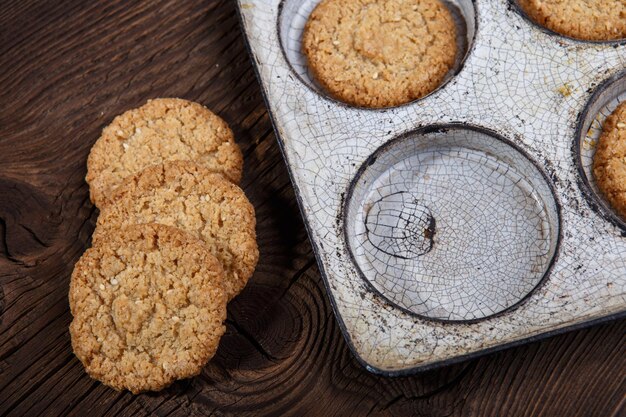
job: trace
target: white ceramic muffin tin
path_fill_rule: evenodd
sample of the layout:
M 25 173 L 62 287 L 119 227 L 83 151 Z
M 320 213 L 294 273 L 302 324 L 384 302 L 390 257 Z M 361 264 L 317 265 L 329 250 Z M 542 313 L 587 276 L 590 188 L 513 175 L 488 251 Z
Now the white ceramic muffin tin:
M 626 313 L 626 225 L 599 196 L 589 169 L 604 118 L 626 97 L 626 44 L 622 42 L 582 42 L 554 34 L 530 22 L 514 3 L 506 0 L 448 1 L 460 31 L 458 65 L 440 88 L 428 96 L 402 106 L 375 110 L 352 107 L 328 97 L 312 79 L 300 50 L 302 29 L 319 0 L 238 0 L 243 27 L 330 298 L 345 337 L 356 356 L 370 371 L 394 375 L 427 368 Z

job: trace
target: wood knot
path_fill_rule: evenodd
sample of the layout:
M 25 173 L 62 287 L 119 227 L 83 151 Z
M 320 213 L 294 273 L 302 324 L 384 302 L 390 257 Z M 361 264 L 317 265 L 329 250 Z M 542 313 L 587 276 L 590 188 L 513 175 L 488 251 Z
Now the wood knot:
M 2 286 L 0 286 L 0 323 L 1 325 L 3 320 L 3 316 L 5 305 L 5 295 L 4 290 Z
M 0 178 L 0 199 L 3 203 L 0 209 L 0 256 L 5 257 L 8 261 L 27 267 L 36 265 L 41 254 L 53 246 L 61 222 L 59 216 L 60 210 L 56 208 L 50 198 L 40 190 L 27 183 L 9 179 Z

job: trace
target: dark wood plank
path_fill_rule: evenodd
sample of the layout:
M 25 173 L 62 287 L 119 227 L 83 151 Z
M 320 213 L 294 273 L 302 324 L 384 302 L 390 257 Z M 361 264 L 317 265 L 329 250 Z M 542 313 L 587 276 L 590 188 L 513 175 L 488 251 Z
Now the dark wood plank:
M 293 192 L 243 43 L 233 1 L 64 1 L 25 0 L 4 2 L 0 12 L 0 312 L 0 415 L 155 416 L 201 415 L 314 415 L 449 416 L 453 415 L 564 416 L 625 416 L 626 320 L 595 327 L 410 377 L 382 378 L 365 372 L 351 355 L 335 321 L 299 215 Z M 74 263 L 89 244 L 98 211 L 90 204 L 84 179 L 86 155 L 102 129 L 116 114 L 159 96 L 179 96 L 204 103 L 231 123 L 247 158 L 243 186 L 257 209 L 261 260 L 250 286 L 229 307 L 228 329 L 217 355 L 198 378 L 179 382 L 160 393 L 137 395 L 116 392 L 88 378 L 72 353 L 67 327 L 71 319 L 67 302 L 68 279 Z

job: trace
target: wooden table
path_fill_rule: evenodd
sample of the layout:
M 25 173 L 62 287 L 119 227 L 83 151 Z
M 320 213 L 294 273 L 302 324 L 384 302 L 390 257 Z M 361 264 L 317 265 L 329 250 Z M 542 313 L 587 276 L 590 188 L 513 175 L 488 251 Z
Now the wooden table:
M 0 12 L 0 340 L 0 415 L 72 415 L 93 417 L 103 415 L 250 415 L 521 416 L 626 416 L 625 320 L 575 332 L 407 378 L 384 378 L 369 374 L 353 359 L 335 321 L 299 213 L 293 192 L 243 41 L 233 1 L 57 1 L 23 0 L 3 2 Z M 73 265 L 88 246 L 98 212 L 90 203 L 84 179 L 86 156 L 101 130 L 116 115 L 153 97 L 182 97 L 203 103 L 230 122 L 247 161 L 242 185 L 257 210 L 261 260 L 249 287 L 229 307 L 227 330 L 217 354 L 199 377 L 177 383 L 160 393 L 135 396 L 114 391 L 88 378 L 72 353 L 68 329 L 71 318 L 67 302 L 68 281 Z

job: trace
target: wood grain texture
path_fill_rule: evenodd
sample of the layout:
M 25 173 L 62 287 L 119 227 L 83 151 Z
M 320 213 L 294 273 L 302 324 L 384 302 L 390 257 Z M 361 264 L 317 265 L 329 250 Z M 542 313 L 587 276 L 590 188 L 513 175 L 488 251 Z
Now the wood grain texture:
M 403 378 L 384 378 L 367 373 L 351 355 L 334 318 L 297 207 L 294 195 L 242 38 L 233 1 L 64 1 L 25 0 L 4 2 L 0 12 L 0 312 L 0 415 L 143 416 L 211 415 L 386 416 L 625 416 L 626 320 L 571 333 L 441 369 Z M 152 97 L 180 96 L 203 103 L 231 123 L 246 159 L 243 187 L 257 209 L 261 259 L 250 285 L 229 307 L 228 329 L 216 356 L 199 377 L 177 383 L 163 392 L 136 396 L 116 392 L 88 378 L 72 352 L 67 328 L 71 319 L 67 299 L 69 277 L 74 264 L 88 245 L 98 211 L 89 203 L 85 163 L 89 148 L 112 117 Z

